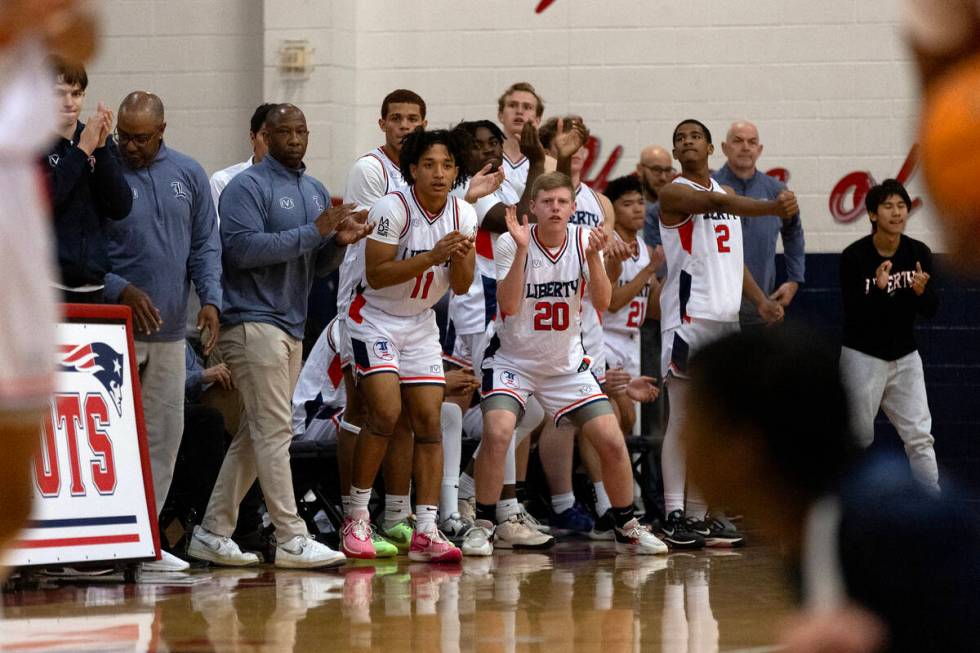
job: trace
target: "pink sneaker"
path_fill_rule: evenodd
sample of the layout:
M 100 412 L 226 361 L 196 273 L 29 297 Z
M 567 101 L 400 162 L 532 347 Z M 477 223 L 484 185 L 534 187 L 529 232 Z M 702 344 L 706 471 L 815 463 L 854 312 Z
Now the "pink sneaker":
M 432 532 L 424 533 L 414 530 L 409 553 L 410 560 L 420 562 L 458 562 L 462 560 L 462 554 L 460 550 L 446 539 L 439 530 L 435 528 Z
M 341 540 L 343 553 L 349 558 L 372 559 L 376 557 L 375 550 L 371 537 L 371 529 L 370 522 L 362 519 L 354 519 L 350 517 L 346 517 L 342 526 Z

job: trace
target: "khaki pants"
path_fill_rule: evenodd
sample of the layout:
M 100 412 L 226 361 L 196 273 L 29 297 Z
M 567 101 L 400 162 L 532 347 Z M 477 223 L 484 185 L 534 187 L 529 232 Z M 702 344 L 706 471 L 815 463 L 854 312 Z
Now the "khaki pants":
M 275 326 L 262 323 L 251 322 L 222 328 L 218 344 L 218 356 L 229 368 L 241 400 L 241 416 L 239 425 L 222 465 L 201 526 L 218 535 L 230 537 L 235 530 L 239 505 L 253 482 L 258 478 L 270 516 L 276 528 L 277 540 L 282 543 L 296 536 L 308 534 L 305 523 L 298 515 L 294 497 L 289 454 L 289 447 L 292 440 L 291 421 L 291 397 L 302 366 L 302 343 Z
M 157 513 L 159 514 L 165 504 L 171 483 L 184 428 L 185 381 L 186 376 L 185 341 L 167 342 L 148 342 L 136 340 L 134 345 L 140 376 L 141 391 Z

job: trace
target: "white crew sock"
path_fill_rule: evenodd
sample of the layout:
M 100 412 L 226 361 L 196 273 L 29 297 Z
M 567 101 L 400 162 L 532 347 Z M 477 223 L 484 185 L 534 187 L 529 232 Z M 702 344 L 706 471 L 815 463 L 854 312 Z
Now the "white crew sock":
M 552 509 L 556 514 L 560 514 L 573 507 L 575 502 L 575 497 L 573 491 L 561 494 L 551 496 Z
M 611 503 L 604 488 L 604 484 L 602 481 L 594 482 L 594 488 L 596 496 L 596 514 L 601 518 L 611 507 Z
M 397 495 L 387 494 L 385 501 L 385 508 L 383 525 L 387 529 L 391 528 L 397 523 L 410 517 L 411 513 L 410 497 L 407 495 Z

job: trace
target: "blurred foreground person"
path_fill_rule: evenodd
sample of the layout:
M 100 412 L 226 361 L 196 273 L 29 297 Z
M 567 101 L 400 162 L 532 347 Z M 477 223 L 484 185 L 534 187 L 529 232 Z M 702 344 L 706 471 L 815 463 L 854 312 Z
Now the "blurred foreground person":
M 54 78 L 44 63 L 48 50 L 81 61 L 91 56 L 95 41 L 94 19 L 75 2 L 44 0 L 11 0 L 0 4 L 0 198 L 0 387 L 0 440 L 4 445 L 6 472 L 0 476 L 0 548 L 15 536 L 30 514 L 32 493 L 31 460 L 38 442 L 38 429 L 48 408 L 54 381 L 56 298 L 51 282 L 55 279 L 49 209 L 37 161 L 55 137 L 58 114 L 52 91 Z M 0 580 L 6 575 L 0 567 Z
M 839 378 L 836 352 L 819 344 L 817 336 L 788 330 L 774 332 L 734 334 L 707 346 L 692 360 L 688 416 L 682 438 L 689 452 L 690 474 L 709 500 L 743 508 L 747 517 L 782 547 L 799 585 L 804 610 L 784 631 L 784 643 L 793 651 L 876 651 L 973 650 L 975 624 L 980 616 L 975 589 L 980 581 L 980 530 L 973 516 L 947 490 L 940 498 L 915 481 L 903 456 L 862 454 L 854 449 L 845 392 Z M 942 550 L 928 546 L 941 541 Z

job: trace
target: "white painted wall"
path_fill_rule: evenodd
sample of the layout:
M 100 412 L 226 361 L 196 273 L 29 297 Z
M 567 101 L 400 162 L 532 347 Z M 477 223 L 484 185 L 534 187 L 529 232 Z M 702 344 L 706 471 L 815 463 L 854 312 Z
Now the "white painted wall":
M 848 172 L 865 169 L 878 179 L 896 175 L 912 143 L 917 97 L 912 67 L 897 30 L 897 0 L 609 0 L 558 0 L 540 16 L 533 12 L 538 0 L 417 0 L 107 0 L 103 4 L 106 27 L 105 49 L 91 68 L 90 104 L 102 96 L 116 104 L 127 91 L 141 86 L 160 93 L 168 108 L 168 143 L 198 158 L 209 172 L 247 157 L 247 119 L 259 101 L 291 100 L 306 111 L 312 132 L 308 166 L 336 195 L 342 192 L 348 166 L 356 156 L 381 143 L 376 123 L 382 97 L 395 87 L 413 88 L 428 101 L 430 125 L 444 126 L 461 119 L 493 118 L 499 92 L 513 81 L 530 80 L 544 96 L 548 113 L 580 112 L 603 143 L 600 164 L 616 144 L 626 149 L 613 174 L 630 172 L 642 145 L 667 142 L 676 121 L 693 116 L 709 124 L 719 142 L 731 121 L 745 117 L 758 123 L 766 147 L 761 167 L 788 167 L 801 201 L 809 251 L 836 251 L 868 230 L 864 221 L 840 226 L 830 216 L 827 199 L 835 183 Z M 302 81 L 283 80 L 274 64 L 282 40 L 307 38 L 316 49 L 314 74 Z M 927 209 L 914 215 L 909 233 L 940 246 Z M 917 180 L 910 185 L 914 195 L 922 190 Z M 720 148 L 711 164 L 723 164 Z

